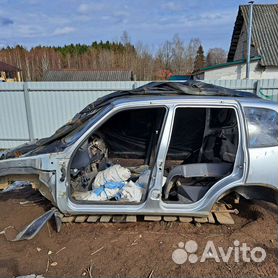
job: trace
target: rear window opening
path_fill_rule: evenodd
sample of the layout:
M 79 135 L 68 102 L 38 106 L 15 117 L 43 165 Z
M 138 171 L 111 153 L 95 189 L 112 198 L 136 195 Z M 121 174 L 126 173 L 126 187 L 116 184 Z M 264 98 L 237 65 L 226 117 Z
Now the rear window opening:
M 217 182 L 232 173 L 238 147 L 238 143 L 239 137 L 237 120 L 235 110 L 231 108 L 177 108 L 172 133 L 165 164 L 164 176 L 166 177 L 166 182 L 163 188 L 163 201 L 167 203 L 175 203 L 188 204 L 196 202 L 201 199 L 212 186 Z
M 158 142 L 165 115 L 166 109 L 162 107 L 148 108 L 132 109 L 119 112 L 114 115 L 101 125 L 77 151 L 74 155 L 70 167 L 71 189 L 72 198 L 78 201 L 105 202 L 118 203 L 141 203 L 146 197 L 150 174 L 153 166 L 158 145 Z

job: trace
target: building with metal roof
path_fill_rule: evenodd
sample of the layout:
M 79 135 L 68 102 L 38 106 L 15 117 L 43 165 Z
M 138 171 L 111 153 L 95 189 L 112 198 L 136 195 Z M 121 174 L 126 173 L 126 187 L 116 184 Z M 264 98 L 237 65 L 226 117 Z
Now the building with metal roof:
M 261 5 L 254 4 L 253 7 L 252 34 L 251 49 L 250 72 L 250 79 L 278 79 L 278 4 L 269 4 Z M 194 74 L 196 79 L 242 79 L 246 78 L 246 68 L 247 48 L 249 17 L 249 9 L 250 5 L 241 5 L 239 8 L 235 23 L 228 55 L 227 63 L 217 65 L 203 68 L 198 72 Z
M 278 67 L 278 4 L 270 4 L 260 5 L 254 4 L 253 7 L 252 33 L 251 52 L 251 56 L 261 56 L 260 64 L 263 66 L 273 66 Z M 229 51 L 228 56 L 228 62 L 246 58 L 247 48 L 247 28 L 249 24 L 249 5 L 241 5 L 239 8 L 234 28 Z
M 112 71 L 86 70 L 80 70 L 64 69 L 62 70 L 50 70 L 46 72 L 43 76 L 42 81 L 130 81 L 134 80 L 134 76 L 132 71 L 116 70 Z
M 22 81 L 22 70 L 17 67 L 0 61 L 0 82 L 7 82 Z

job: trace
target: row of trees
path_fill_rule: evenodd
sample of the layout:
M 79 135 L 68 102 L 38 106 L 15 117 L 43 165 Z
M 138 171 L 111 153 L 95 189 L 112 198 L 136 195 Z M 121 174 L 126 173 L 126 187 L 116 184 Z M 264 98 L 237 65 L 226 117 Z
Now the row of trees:
M 127 33 L 124 33 L 121 42 L 94 42 L 90 45 L 80 44 L 72 44 L 61 47 L 50 47 L 40 46 L 34 47 L 29 50 L 21 46 L 7 47 L 0 50 L 0 60 L 7 63 L 17 66 L 23 70 L 23 76 L 24 80 L 32 80 L 37 81 L 41 80 L 45 71 L 53 69 L 73 69 L 86 70 L 90 69 L 97 70 L 132 70 L 136 76 L 137 80 L 151 80 L 164 79 L 168 77 L 172 74 L 187 74 L 198 70 L 203 67 L 225 62 L 226 60 L 226 53 L 223 49 L 217 48 L 210 49 L 205 57 L 203 48 L 199 39 L 193 38 L 187 45 L 182 41 L 178 35 L 174 36 L 172 40 L 164 42 L 158 50 L 154 53 L 146 46 L 139 42 L 136 46 L 131 44 Z

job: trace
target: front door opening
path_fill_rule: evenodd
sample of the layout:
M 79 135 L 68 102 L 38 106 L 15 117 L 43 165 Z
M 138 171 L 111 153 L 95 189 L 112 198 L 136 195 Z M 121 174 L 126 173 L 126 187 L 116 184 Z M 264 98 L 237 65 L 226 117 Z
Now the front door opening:
M 177 108 L 170 142 L 167 155 L 164 174 L 166 178 L 166 182 L 163 188 L 163 201 L 167 203 L 175 203 L 188 204 L 193 203 L 201 199 L 210 188 L 218 181 L 232 173 L 238 147 L 239 134 L 236 114 L 234 109 L 230 108 Z
M 133 203 L 139 203 L 145 200 L 147 193 L 150 174 L 153 167 L 158 145 L 159 136 L 161 131 L 166 109 L 162 107 L 155 107 L 151 108 L 140 108 L 121 111 L 111 117 L 89 136 L 89 137 L 76 152 L 73 157 L 70 165 L 71 193 L 72 198 L 77 201 L 82 201 L 101 202 L 114 204 Z

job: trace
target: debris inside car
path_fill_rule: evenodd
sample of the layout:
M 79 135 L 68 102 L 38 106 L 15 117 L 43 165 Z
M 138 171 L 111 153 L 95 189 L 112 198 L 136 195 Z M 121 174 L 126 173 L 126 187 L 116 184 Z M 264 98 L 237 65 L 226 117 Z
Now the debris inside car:
M 91 189 L 86 192 L 82 192 L 74 191 L 72 196 L 77 200 L 100 201 L 110 200 L 136 202 L 140 202 L 143 194 L 144 188 L 147 184 L 146 180 L 142 182 L 146 173 L 144 172 L 138 179 L 135 183 L 131 180 L 130 181 L 131 173 L 129 169 L 120 166 L 117 164 L 97 173 L 93 183 L 88 187 Z

